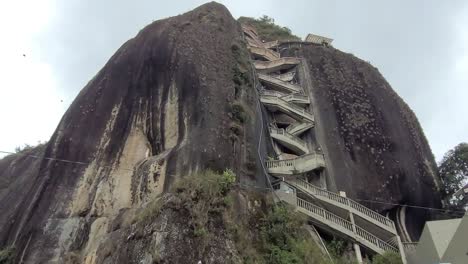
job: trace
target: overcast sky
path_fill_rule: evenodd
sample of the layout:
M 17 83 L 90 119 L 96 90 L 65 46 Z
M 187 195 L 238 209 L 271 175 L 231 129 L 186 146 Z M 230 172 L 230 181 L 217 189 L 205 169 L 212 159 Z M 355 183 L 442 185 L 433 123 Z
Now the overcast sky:
M 219 1 L 229 8 L 234 17 L 245 16 L 258 17 L 265 14 L 274 18 L 278 24 L 289 27 L 296 35 L 303 37 L 310 32 L 333 38 L 335 47 L 369 61 L 376 67 L 416 113 L 438 161 L 445 152 L 460 142 L 468 141 L 468 1 L 376 1 L 372 0 L 352 1 L 311 0 L 293 1 Z M 186 12 L 207 1 L 89 0 L 16 0 L 0 2 L 0 118 L 1 122 L 0 139 L 0 150 L 12 151 L 15 147 L 25 143 L 32 144 L 47 140 L 51 136 L 63 114 L 79 91 L 97 72 L 123 43 L 152 21 Z

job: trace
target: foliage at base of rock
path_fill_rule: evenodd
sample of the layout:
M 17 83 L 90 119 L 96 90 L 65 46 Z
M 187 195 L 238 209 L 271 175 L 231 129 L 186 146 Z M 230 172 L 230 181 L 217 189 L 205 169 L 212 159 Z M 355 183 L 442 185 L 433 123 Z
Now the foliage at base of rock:
M 402 264 L 402 262 L 401 258 L 399 254 L 394 252 L 386 252 L 385 254 L 381 255 L 376 255 L 373 259 L 372 264 Z
M 10 247 L 0 250 L 0 264 L 13 264 L 14 262 L 14 255 L 15 251 L 13 247 Z
M 267 263 L 281 264 L 284 263 L 325 263 L 325 260 L 319 249 L 311 238 L 304 226 L 306 222 L 305 216 L 284 205 L 279 205 L 273 207 L 262 220 L 261 229 L 261 234 L 262 244 L 264 248 L 264 258 Z
M 228 229 L 236 242 L 236 246 L 243 259 L 243 263 L 272 263 L 276 264 L 297 263 L 328 263 L 325 257 L 310 236 L 308 232 L 304 227 L 306 223 L 305 217 L 286 205 L 274 205 L 271 203 L 266 205 L 265 210 L 252 213 L 248 216 L 246 223 L 234 223 L 227 221 Z

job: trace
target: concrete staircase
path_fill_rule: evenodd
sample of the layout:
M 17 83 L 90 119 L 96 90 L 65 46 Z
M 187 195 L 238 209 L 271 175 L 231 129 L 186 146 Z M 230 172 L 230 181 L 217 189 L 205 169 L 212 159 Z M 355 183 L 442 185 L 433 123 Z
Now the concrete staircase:
M 314 116 L 303 108 L 294 104 L 284 100 L 276 96 L 262 94 L 260 97 L 260 101 L 271 111 L 275 112 L 276 111 L 280 111 L 298 120 L 303 121 L 310 122 L 314 122 Z
M 293 135 L 286 132 L 285 129 L 281 129 L 272 127 L 270 127 L 270 136 L 281 144 L 294 152 L 298 155 L 302 155 L 310 153 L 309 152 L 309 150 L 305 141 L 304 141 L 298 137 Z
M 275 176 L 281 176 L 296 175 L 311 171 L 316 169 L 323 168 L 325 165 L 324 159 L 322 154 L 313 153 L 309 153 L 298 157 L 293 159 L 277 160 L 269 160 L 265 162 L 266 167 L 269 173 Z
M 325 160 L 323 154 L 310 150 L 307 143 L 300 136 L 315 126 L 314 116 L 308 108 L 311 104 L 310 98 L 304 93 L 304 89 L 299 85 L 295 83 L 296 68 L 301 62 L 300 58 L 288 57 L 280 57 L 279 53 L 270 49 L 279 47 L 280 43 L 274 42 L 263 43 L 253 28 L 249 26 L 243 26 L 243 28 L 252 57 L 256 59 L 253 63 L 260 81 L 264 88 L 260 93 L 260 101 L 269 111 L 279 125 L 284 125 L 289 123 L 280 122 L 282 115 L 277 115 L 278 112 L 286 114 L 296 121 L 285 128 L 278 128 L 276 123 L 270 124 L 270 135 L 273 140 L 273 147 L 279 159 L 265 161 L 265 166 L 269 174 L 280 179 L 279 189 L 275 191 L 278 199 L 295 207 L 297 211 L 307 215 L 314 225 L 327 232 L 352 241 L 358 262 L 362 264 L 361 246 L 380 255 L 389 251 L 400 252 L 404 264 L 407 264 L 402 244 L 392 220 L 348 198 L 313 185 L 301 179 L 301 175 L 325 167 Z M 281 159 L 281 158 L 297 155 L 295 158 Z M 283 152 L 289 150 L 295 154 Z
M 286 79 L 289 77 L 293 78 L 295 76 L 292 74 L 285 74 L 273 76 L 268 75 L 259 73 L 258 77 L 261 83 L 270 89 L 282 92 L 289 93 L 303 93 L 303 88 L 298 85 L 289 83 L 289 81 L 285 81 L 282 79 Z
M 293 193 L 287 193 L 281 190 L 276 192 L 277 196 L 283 201 L 296 207 L 298 211 L 303 213 L 310 217 L 315 224 L 325 229 L 330 229 L 335 233 L 339 233 L 340 236 L 348 238 L 348 239 L 358 243 L 368 249 L 379 254 L 383 254 L 388 251 L 399 252 L 398 248 L 388 243 L 369 232 L 351 222 L 328 211 L 306 200 L 299 198 Z
M 254 56 L 262 58 L 271 61 L 276 60 L 280 58 L 280 54 L 269 49 L 262 47 L 257 47 L 251 46 L 250 45 L 249 50 Z
M 314 122 L 298 122 L 290 125 L 286 128 L 286 132 L 287 132 L 293 135 L 297 136 L 303 133 L 314 126 Z
M 257 70 L 262 73 L 269 73 L 290 69 L 296 66 L 300 63 L 300 59 L 293 57 L 284 57 L 271 61 L 254 61 L 254 65 Z
M 306 104 L 304 105 L 310 104 L 310 101 L 308 96 L 301 94 L 285 94 L 281 92 L 266 90 L 264 90 L 260 92 L 263 95 L 268 95 L 275 96 L 281 99 L 290 103 L 294 103 L 298 105 L 301 105 Z
M 289 71 L 291 72 L 285 72 L 287 73 L 273 75 L 272 77 L 276 77 L 274 78 L 279 79 L 284 82 L 288 83 L 292 81 L 294 81 L 293 80 L 295 76 L 295 72 L 293 71 Z
M 340 195 L 315 186 L 307 182 L 300 179 L 288 180 L 287 183 L 299 190 L 305 193 L 309 194 L 322 202 L 330 204 L 330 205 L 347 211 L 352 213 L 357 216 L 382 229 L 387 231 L 394 236 L 397 234 L 394 223 L 392 220 L 346 197 L 340 196 Z

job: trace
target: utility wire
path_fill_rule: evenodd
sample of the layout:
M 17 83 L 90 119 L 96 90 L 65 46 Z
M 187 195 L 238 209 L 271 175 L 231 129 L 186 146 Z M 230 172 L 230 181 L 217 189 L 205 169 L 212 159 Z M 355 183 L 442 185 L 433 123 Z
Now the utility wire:
M 9 154 L 16 154 L 30 157 L 35 158 L 43 159 L 47 160 L 56 161 L 67 163 L 82 165 L 89 165 L 92 163 L 87 162 L 71 161 L 73 160 L 61 159 L 48 157 L 44 157 L 36 155 L 22 153 L 20 152 L 16 152 L 4 151 L 0 150 L 0 153 Z M 122 168 L 120 169 L 131 171 L 137 171 L 137 169 L 134 169 Z M 99 167 L 109 168 L 113 168 L 112 166 L 108 166 L 104 165 Z
M 357 199 L 353 200 L 364 202 L 383 204 L 403 206 L 408 207 L 421 209 L 428 210 L 439 211 L 447 213 L 451 212 L 454 213 L 466 213 L 462 210 L 448 210 L 437 208 L 412 205 L 396 203 L 384 202 L 373 200 Z M 60 159 L 49 157 L 44 157 L 36 155 L 22 153 L 18 153 L 7 151 L 0 150 L 0 153 L 9 154 L 16 154 L 38 159 L 42 159 L 61 162 L 65 163 L 83 165 L 90 165 L 91 163 L 68 160 L 69 159 Z M 252 188 L 264 190 L 273 191 L 273 189 L 271 188 L 260 187 L 258 186 L 239 183 L 236 183 L 235 186 Z M 119 168 L 119 169 L 136 172 L 150 172 L 147 170 L 135 169 L 125 168 Z M 104 167 L 113 168 L 112 166 L 99 166 Z M 274 191 L 281 191 L 285 192 L 286 191 L 280 190 Z
M 15 154 L 29 157 L 38 159 L 42 159 L 61 162 L 65 163 L 83 165 L 89 165 L 92 164 L 88 162 L 84 162 L 74 161 L 66 159 L 61 159 L 48 157 L 44 157 L 36 155 L 22 153 L 18 153 L 7 151 L 0 150 L 0 153 L 9 154 Z M 240 183 L 236 183 L 232 185 L 234 185 L 248 187 L 265 190 L 273 190 L 270 188 L 260 187 L 255 185 L 251 185 Z M 119 169 L 135 172 L 151 172 L 148 170 L 126 168 L 123 168 L 119 167 Z M 115 167 L 109 166 L 104 166 L 106 165 L 102 166 L 98 166 L 101 167 L 113 168 Z M 206 180 L 209 181 L 211 180 Z
M 404 204 L 393 203 L 377 201 L 373 200 L 355 199 L 353 200 L 355 200 L 363 202 L 376 203 L 380 204 L 397 205 L 414 208 L 430 210 L 438 211 L 449 212 L 465 213 L 465 211 L 461 210 L 449 210 L 437 208 L 420 206 Z

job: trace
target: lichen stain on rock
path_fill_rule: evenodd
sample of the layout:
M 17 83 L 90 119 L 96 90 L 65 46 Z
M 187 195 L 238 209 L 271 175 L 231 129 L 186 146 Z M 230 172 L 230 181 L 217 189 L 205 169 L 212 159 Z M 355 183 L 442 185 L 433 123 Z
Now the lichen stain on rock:
M 168 98 L 165 105 L 164 118 L 164 143 L 165 149 L 173 148 L 177 145 L 179 138 L 178 132 L 180 127 L 178 126 L 179 120 L 179 109 L 178 96 L 177 92 L 176 83 L 172 82 L 169 88 L 168 94 Z
M 96 264 L 96 258 L 97 250 L 103 238 L 106 235 L 108 227 L 108 217 L 101 217 L 96 219 L 95 219 L 91 226 L 91 228 L 88 237 L 88 241 L 84 250 L 84 264 Z

